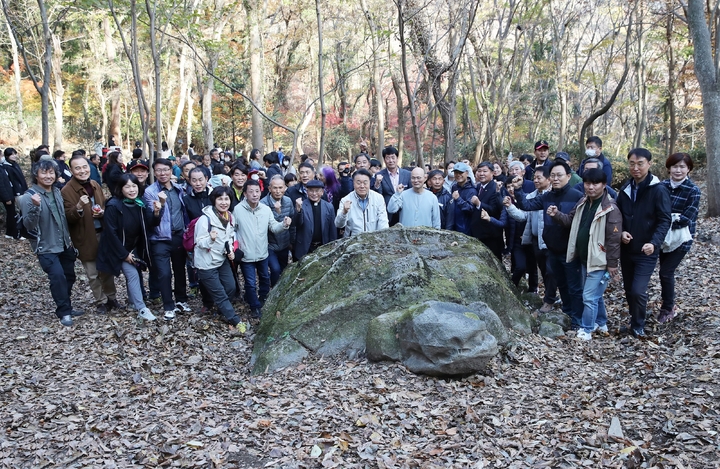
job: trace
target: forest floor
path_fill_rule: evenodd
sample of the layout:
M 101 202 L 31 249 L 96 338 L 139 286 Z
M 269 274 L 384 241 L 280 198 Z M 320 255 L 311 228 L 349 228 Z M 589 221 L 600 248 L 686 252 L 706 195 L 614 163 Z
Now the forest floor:
M 27 243 L 0 238 L 0 325 L 0 468 L 229 467 L 532 468 L 617 467 L 676 468 L 720 468 L 720 311 L 718 219 L 699 221 L 698 240 L 677 271 L 678 317 L 668 325 L 649 324 L 650 340 L 642 341 L 618 334 L 617 329 L 626 319 L 626 305 L 620 284 L 611 284 L 606 295 L 612 335 L 581 343 L 571 335 L 554 340 L 538 336 L 517 336 L 515 343 L 492 360 L 486 373 L 453 381 L 413 375 L 400 364 L 348 360 L 343 357 L 312 358 L 295 367 L 267 375 L 251 376 L 249 365 L 254 329 L 241 337 L 211 315 L 183 314 L 172 322 L 141 323 L 129 311 L 100 316 L 91 311 L 91 295 L 78 263 L 79 280 L 74 289 L 75 306 L 89 311 L 70 329 L 58 324 L 46 279 Z M 655 274 L 649 294 L 651 310 L 659 308 L 659 282 Z

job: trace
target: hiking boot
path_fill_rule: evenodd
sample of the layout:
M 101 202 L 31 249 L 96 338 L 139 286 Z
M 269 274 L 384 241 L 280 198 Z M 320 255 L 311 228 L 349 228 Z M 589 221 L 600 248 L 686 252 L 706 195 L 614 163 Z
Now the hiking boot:
M 183 302 L 176 302 L 175 305 L 175 310 L 180 313 L 187 313 L 192 312 L 192 310 L 187 303 Z
M 141 309 L 138 314 L 139 318 L 149 321 L 153 321 L 156 320 L 156 316 L 153 314 L 149 308 L 145 307 L 146 308 Z
M 97 315 L 98 314 L 106 314 L 108 311 L 108 309 L 106 305 L 104 304 L 98 304 L 96 308 Z
M 548 313 L 553 310 L 553 305 L 548 303 L 543 303 L 542 307 L 539 308 L 539 313 L 544 314 Z
M 124 308 L 120 305 L 116 299 L 108 299 L 106 303 L 106 308 L 107 306 L 108 311 L 114 309 L 122 309 Z
M 577 338 L 583 341 L 590 341 L 592 338 L 592 334 L 587 332 L 583 329 L 579 329 L 577 332 Z
M 60 319 L 60 323 L 64 326 L 69 327 L 73 326 L 73 320 L 71 315 L 65 315 Z
M 677 309 L 674 307 L 672 308 L 674 309 L 670 310 L 661 309 L 658 315 L 657 322 L 661 324 L 664 324 L 671 321 L 675 317 L 676 313 L 675 310 Z
M 175 319 L 177 311 L 178 312 L 179 312 L 176 307 L 176 309 L 170 310 L 166 310 L 164 313 L 164 319 L 167 320 L 171 320 Z

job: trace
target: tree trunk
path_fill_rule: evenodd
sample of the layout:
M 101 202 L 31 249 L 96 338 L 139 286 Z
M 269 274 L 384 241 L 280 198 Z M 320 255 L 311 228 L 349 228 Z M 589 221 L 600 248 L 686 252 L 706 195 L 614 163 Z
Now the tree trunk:
M 187 92 L 187 105 L 186 128 L 186 141 L 188 146 L 193 143 L 192 136 L 192 127 L 194 119 L 193 108 L 194 102 L 191 89 L 192 88 L 188 87 Z M 196 148 L 196 152 L 201 149 Z
M 375 93 L 374 95 L 376 108 L 377 128 L 377 136 L 376 157 L 380 157 L 381 153 L 385 146 L 384 139 L 385 124 L 384 119 L 381 74 L 380 68 L 378 64 L 379 42 L 378 33 L 378 29 L 367 5 L 366 0 L 359 0 L 369 26 L 372 45 L 372 80 Z
M 405 36 L 405 22 L 403 10 L 403 0 L 396 0 L 396 4 L 398 11 L 399 36 L 401 47 L 401 68 L 407 96 L 408 96 L 408 105 L 410 113 L 411 125 L 415 142 L 416 152 L 415 158 L 417 162 L 423 160 L 423 146 L 417 117 L 416 102 L 416 95 L 412 92 L 407 64 L 407 44 Z
M 644 137 L 647 120 L 647 79 L 645 55 L 645 35 L 643 22 L 644 20 L 644 8 L 643 1 L 639 0 L 638 5 L 636 25 L 637 23 L 637 35 L 638 51 L 636 61 L 636 74 L 638 97 L 636 104 L 636 124 L 635 128 L 636 132 L 634 137 L 633 148 L 641 147 Z
M 325 106 L 324 91 L 323 68 L 323 43 L 322 20 L 320 5 L 320 0 L 315 0 L 318 34 L 318 85 L 321 114 L 321 119 L 319 145 L 317 159 L 317 167 L 319 168 L 323 162 L 325 147 L 325 131 L 327 111 Z
M 37 0 L 39 6 L 41 19 L 43 27 L 43 36 L 45 48 L 43 56 L 43 82 L 41 87 L 42 91 L 40 92 L 41 98 L 42 128 L 42 143 L 49 146 L 49 108 L 50 82 L 52 71 L 53 40 L 49 25 L 48 17 L 45 5 L 44 0 Z M 27 68 L 29 68 L 28 64 L 26 63 Z
M 52 34 L 53 50 L 52 61 L 53 59 L 53 75 L 55 87 L 54 94 L 54 103 L 53 108 L 55 117 L 54 136 L 54 149 L 61 149 L 63 145 L 63 130 L 64 122 L 63 118 L 64 90 L 62 79 L 62 55 L 63 55 L 60 38 L 56 34 Z
M 248 16 L 249 34 L 250 76 L 251 97 L 257 106 L 262 108 L 263 104 L 262 69 L 263 50 L 261 33 L 260 28 L 260 4 L 255 0 L 245 0 L 245 8 Z M 251 119 L 252 125 L 252 144 L 253 148 L 264 149 L 263 117 L 257 109 L 253 107 Z
M 689 0 L 687 4 L 687 20 L 694 48 L 693 52 L 695 73 L 701 89 L 704 119 L 707 161 L 707 198 L 708 206 L 707 217 L 720 217 L 720 92 L 718 80 L 718 70 L 712 48 L 711 32 L 706 21 L 705 1 L 699 0 Z M 715 55 L 719 51 L 715 50 Z
M 672 42 L 675 16 L 672 11 L 673 4 L 668 1 L 667 5 L 668 11 L 666 22 L 666 36 L 668 60 L 668 86 L 666 102 L 666 107 L 669 120 L 669 127 L 667 147 L 667 155 L 674 154 L 677 140 L 676 105 L 675 107 L 676 77 L 675 70 L 676 66 L 674 50 Z
M 396 100 L 397 114 L 397 147 L 399 156 L 398 157 L 399 161 L 402 162 L 404 150 L 405 126 L 405 121 L 404 108 L 400 80 L 395 74 L 392 74 L 392 84 Z
M 150 46 L 153 63 L 155 100 L 155 144 L 159 151 L 163 140 L 162 133 L 162 121 L 161 76 L 161 48 L 157 40 L 157 21 L 156 14 L 157 2 L 153 1 L 151 6 L 150 0 L 145 0 L 146 10 L 148 14 L 150 22 Z
M 7 26 L 10 40 L 13 63 L 13 81 L 17 108 L 16 111 L 16 115 L 18 142 L 18 146 L 21 148 L 27 136 L 27 125 L 24 119 L 24 108 L 21 90 L 21 82 L 22 78 L 19 61 L 18 46 L 11 29 L 10 23 L 7 21 Z
M 186 66 L 187 45 L 183 45 L 180 53 L 179 64 L 179 82 L 178 103 L 173 121 L 169 128 L 167 138 L 167 143 L 169 148 L 174 148 L 179 128 L 184 111 L 187 94 L 188 81 L 186 70 Z

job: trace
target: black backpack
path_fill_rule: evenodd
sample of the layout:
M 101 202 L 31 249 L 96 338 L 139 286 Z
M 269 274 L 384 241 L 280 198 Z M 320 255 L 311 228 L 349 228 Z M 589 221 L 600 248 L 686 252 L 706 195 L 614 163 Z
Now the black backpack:
M 30 240 L 37 240 L 39 236 L 39 231 L 36 229 L 32 230 L 28 230 L 25 226 L 23 221 L 24 217 L 21 205 L 15 216 L 16 224 L 17 228 L 20 236 Z M 32 189 L 27 189 L 26 194 L 33 195 L 37 193 Z

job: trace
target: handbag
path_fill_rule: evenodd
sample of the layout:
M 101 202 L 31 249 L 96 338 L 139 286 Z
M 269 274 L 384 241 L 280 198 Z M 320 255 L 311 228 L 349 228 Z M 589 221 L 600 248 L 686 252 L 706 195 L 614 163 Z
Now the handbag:
M 673 229 L 671 223 L 671 227 L 668 231 L 661 247 L 662 252 L 667 253 L 674 251 L 686 242 L 692 240 L 692 236 L 688 225 L 681 228 Z M 672 224 L 680 219 L 680 213 L 672 213 Z

